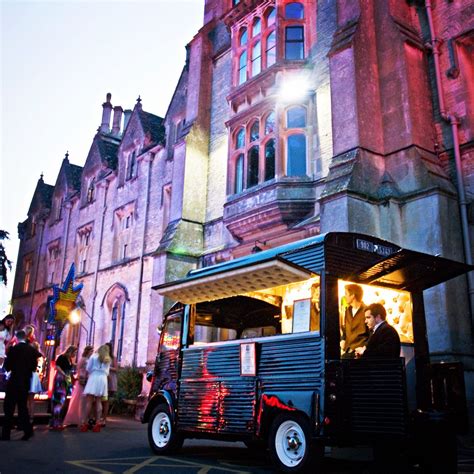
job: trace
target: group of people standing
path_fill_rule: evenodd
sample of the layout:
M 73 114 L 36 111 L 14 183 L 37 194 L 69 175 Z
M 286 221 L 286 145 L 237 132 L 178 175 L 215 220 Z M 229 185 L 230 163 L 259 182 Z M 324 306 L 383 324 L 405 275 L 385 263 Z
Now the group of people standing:
M 105 425 L 109 409 L 109 396 L 113 396 L 117 390 L 117 369 L 114 361 L 111 342 L 99 347 L 95 354 L 92 346 L 88 345 L 83 349 L 82 356 L 76 368 L 74 362 L 77 352 L 76 346 L 70 346 L 55 359 L 55 371 L 51 404 L 52 414 L 50 426 L 51 430 L 61 430 L 68 425 L 78 425 L 83 432 L 90 428 L 96 433 Z M 0 323 L 0 367 L 8 376 L 5 393 L 4 406 L 5 415 L 2 432 L 1 440 L 9 440 L 13 423 L 15 407 L 18 406 L 18 428 L 24 432 L 22 440 L 28 440 L 33 436 L 34 396 L 43 390 L 37 369 L 39 360 L 43 357 L 39 350 L 39 345 L 35 338 L 33 326 L 29 325 L 15 333 L 13 329 L 15 321 L 13 315 L 7 315 Z M 72 393 L 71 402 L 67 403 L 68 398 Z
M 77 348 L 73 346 L 68 347 L 66 351 L 56 359 L 56 372 L 53 385 L 51 430 L 61 430 L 68 426 L 75 425 L 79 426 L 82 433 L 90 428 L 95 432 L 99 432 L 101 428 L 106 425 L 109 408 L 109 397 L 114 395 L 117 389 L 117 370 L 113 357 L 111 344 L 107 343 L 99 347 L 95 354 L 93 347 L 89 345 L 85 346 L 73 377 L 73 359 L 77 353 Z M 66 404 L 67 396 L 72 393 L 68 408 Z
M 14 317 L 9 315 L 2 320 L 0 344 L 1 362 L 3 370 L 10 374 L 6 387 L 4 403 L 4 412 L 5 416 L 2 431 L 1 440 L 9 441 L 13 422 L 15 406 L 18 406 L 18 426 L 25 433 L 21 439 L 26 441 L 33 436 L 33 429 L 28 405 L 32 405 L 35 393 L 33 391 L 41 392 L 41 384 L 37 373 L 38 359 L 42 356 L 38 349 L 39 348 L 34 335 L 34 327 L 26 326 L 24 330 L 20 330 L 13 334 Z

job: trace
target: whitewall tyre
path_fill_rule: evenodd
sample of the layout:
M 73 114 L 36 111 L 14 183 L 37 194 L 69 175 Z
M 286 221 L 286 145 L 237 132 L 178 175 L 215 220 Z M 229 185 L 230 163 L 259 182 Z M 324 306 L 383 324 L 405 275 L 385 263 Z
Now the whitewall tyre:
M 308 471 L 314 460 L 312 450 L 312 443 L 310 433 L 310 426 L 308 420 L 304 417 L 295 413 L 285 413 L 277 416 L 273 422 L 270 430 L 269 439 L 269 449 L 272 461 L 279 472 L 304 472 Z M 311 472 L 318 472 L 314 470 Z
M 183 438 L 177 434 L 173 425 L 169 407 L 165 404 L 160 404 L 152 412 L 148 426 L 148 438 L 151 449 L 157 454 L 170 454 L 180 449 L 183 443 Z

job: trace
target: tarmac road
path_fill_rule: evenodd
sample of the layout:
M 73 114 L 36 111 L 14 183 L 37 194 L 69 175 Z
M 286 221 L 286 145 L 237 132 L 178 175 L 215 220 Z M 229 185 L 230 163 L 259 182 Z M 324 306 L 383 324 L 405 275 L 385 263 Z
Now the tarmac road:
M 27 442 L 20 441 L 21 432 L 13 432 L 11 442 L 0 442 L 0 474 L 85 473 L 138 473 L 142 474 L 161 473 L 185 474 L 252 473 L 273 473 L 266 451 L 259 452 L 250 450 L 242 443 L 229 443 L 201 440 L 187 440 L 179 454 L 174 456 L 154 456 L 148 446 L 146 426 L 130 418 L 112 417 L 109 421 L 108 426 L 99 433 L 80 433 L 77 428 L 69 428 L 61 432 L 50 432 L 46 426 L 36 426 L 35 436 Z M 371 450 L 366 449 L 358 450 L 334 450 L 324 459 L 324 472 L 345 474 L 350 473 L 369 474 L 372 466 Z M 474 461 L 471 450 L 467 449 L 459 467 L 459 472 L 474 472 Z M 470 455 L 473 463 L 467 462 Z

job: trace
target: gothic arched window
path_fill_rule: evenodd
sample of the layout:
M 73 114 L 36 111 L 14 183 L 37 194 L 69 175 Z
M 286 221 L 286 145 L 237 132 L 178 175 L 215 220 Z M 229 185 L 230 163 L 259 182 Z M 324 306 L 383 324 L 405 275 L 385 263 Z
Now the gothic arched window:
M 276 62 L 276 9 L 272 7 L 266 10 L 262 17 L 251 14 L 246 21 L 244 26 L 236 27 L 233 32 L 235 85 L 240 85 L 244 83 L 249 79 L 258 75 L 264 69 L 272 65 Z

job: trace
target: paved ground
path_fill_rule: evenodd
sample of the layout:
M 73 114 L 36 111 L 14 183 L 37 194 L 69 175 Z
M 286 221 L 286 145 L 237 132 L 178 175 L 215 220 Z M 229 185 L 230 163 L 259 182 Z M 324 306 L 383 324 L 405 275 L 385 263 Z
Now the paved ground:
M 148 446 L 145 426 L 129 418 L 114 417 L 110 421 L 107 427 L 99 433 L 80 433 L 77 428 L 70 428 L 58 433 L 48 431 L 46 426 L 36 426 L 35 435 L 29 442 L 20 442 L 21 432 L 13 432 L 12 442 L 0 442 L 0 474 L 85 473 L 138 473 L 142 474 L 161 473 L 185 474 L 252 473 L 269 473 L 273 472 L 266 453 L 251 451 L 241 443 L 227 443 L 199 440 L 187 440 L 180 454 L 172 457 L 158 457 L 153 455 Z M 359 450 L 335 450 L 324 460 L 324 471 L 330 473 L 350 473 L 369 474 L 371 469 L 371 449 Z M 461 450 L 459 473 L 474 472 L 474 451 L 467 443 Z

